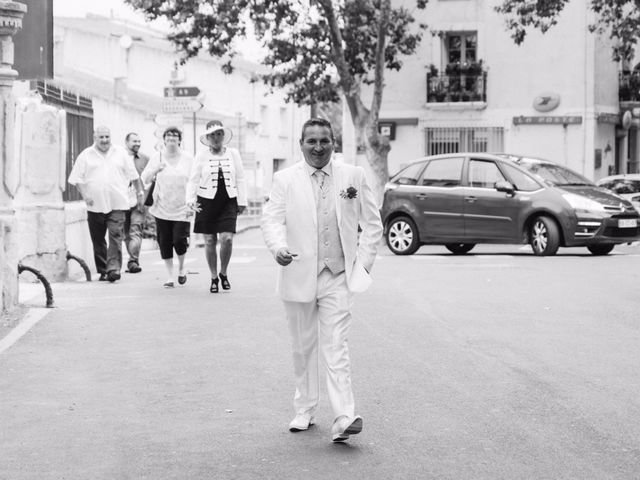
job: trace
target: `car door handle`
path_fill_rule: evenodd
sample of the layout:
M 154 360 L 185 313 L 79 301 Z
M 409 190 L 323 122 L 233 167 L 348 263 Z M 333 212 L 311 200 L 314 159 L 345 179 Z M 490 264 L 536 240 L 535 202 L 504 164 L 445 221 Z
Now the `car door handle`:
M 465 201 L 469 203 L 474 203 L 477 199 L 477 197 L 473 196 L 467 196 L 466 198 L 465 196 Z
M 417 194 L 416 197 L 421 200 L 427 199 L 429 197 L 426 194 L 422 193 L 421 194 Z

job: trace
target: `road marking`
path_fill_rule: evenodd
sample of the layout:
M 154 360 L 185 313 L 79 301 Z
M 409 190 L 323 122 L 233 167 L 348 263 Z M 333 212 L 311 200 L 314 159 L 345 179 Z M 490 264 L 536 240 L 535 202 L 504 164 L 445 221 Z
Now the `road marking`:
M 1 354 L 13 345 L 44 317 L 49 313 L 50 309 L 35 308 L 31 308 L 17 326 L 7 335 L 0 341 L 0 354 Z

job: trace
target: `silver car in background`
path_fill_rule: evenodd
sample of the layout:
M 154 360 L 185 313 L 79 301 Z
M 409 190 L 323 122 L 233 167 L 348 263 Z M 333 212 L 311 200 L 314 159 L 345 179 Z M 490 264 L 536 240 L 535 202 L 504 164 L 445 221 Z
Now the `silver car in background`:
M 614 175 L 603 178 L 595 183 L 599 186 L 605 188 L 615 193 L 631 202 L 636 209 L 640 212 L 640 176 L 639 172 L 634 174 L 624 174 Z

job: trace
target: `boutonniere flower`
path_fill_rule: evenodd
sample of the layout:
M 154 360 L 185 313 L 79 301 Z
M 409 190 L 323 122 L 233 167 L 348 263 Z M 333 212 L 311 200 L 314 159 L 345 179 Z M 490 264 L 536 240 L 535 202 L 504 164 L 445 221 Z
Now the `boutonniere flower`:
M 357 198 L 358 194 L 358 190 L 354 187 L 353 186 L 349 186 L 346 190 L 342 190 L 339 195 L 344 199 L 352 199 Z

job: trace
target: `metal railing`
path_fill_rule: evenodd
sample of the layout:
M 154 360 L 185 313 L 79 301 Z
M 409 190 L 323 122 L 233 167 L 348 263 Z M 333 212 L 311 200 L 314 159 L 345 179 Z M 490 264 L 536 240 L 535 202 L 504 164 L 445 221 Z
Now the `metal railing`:
M 483 72 L 479 74 L 435 75 L 427 74 L 426 82 L 427 86 L 427 103 L 464 102 L 472 102 L 479 101 L 486 102 L 486 92 L 487 72 Z

